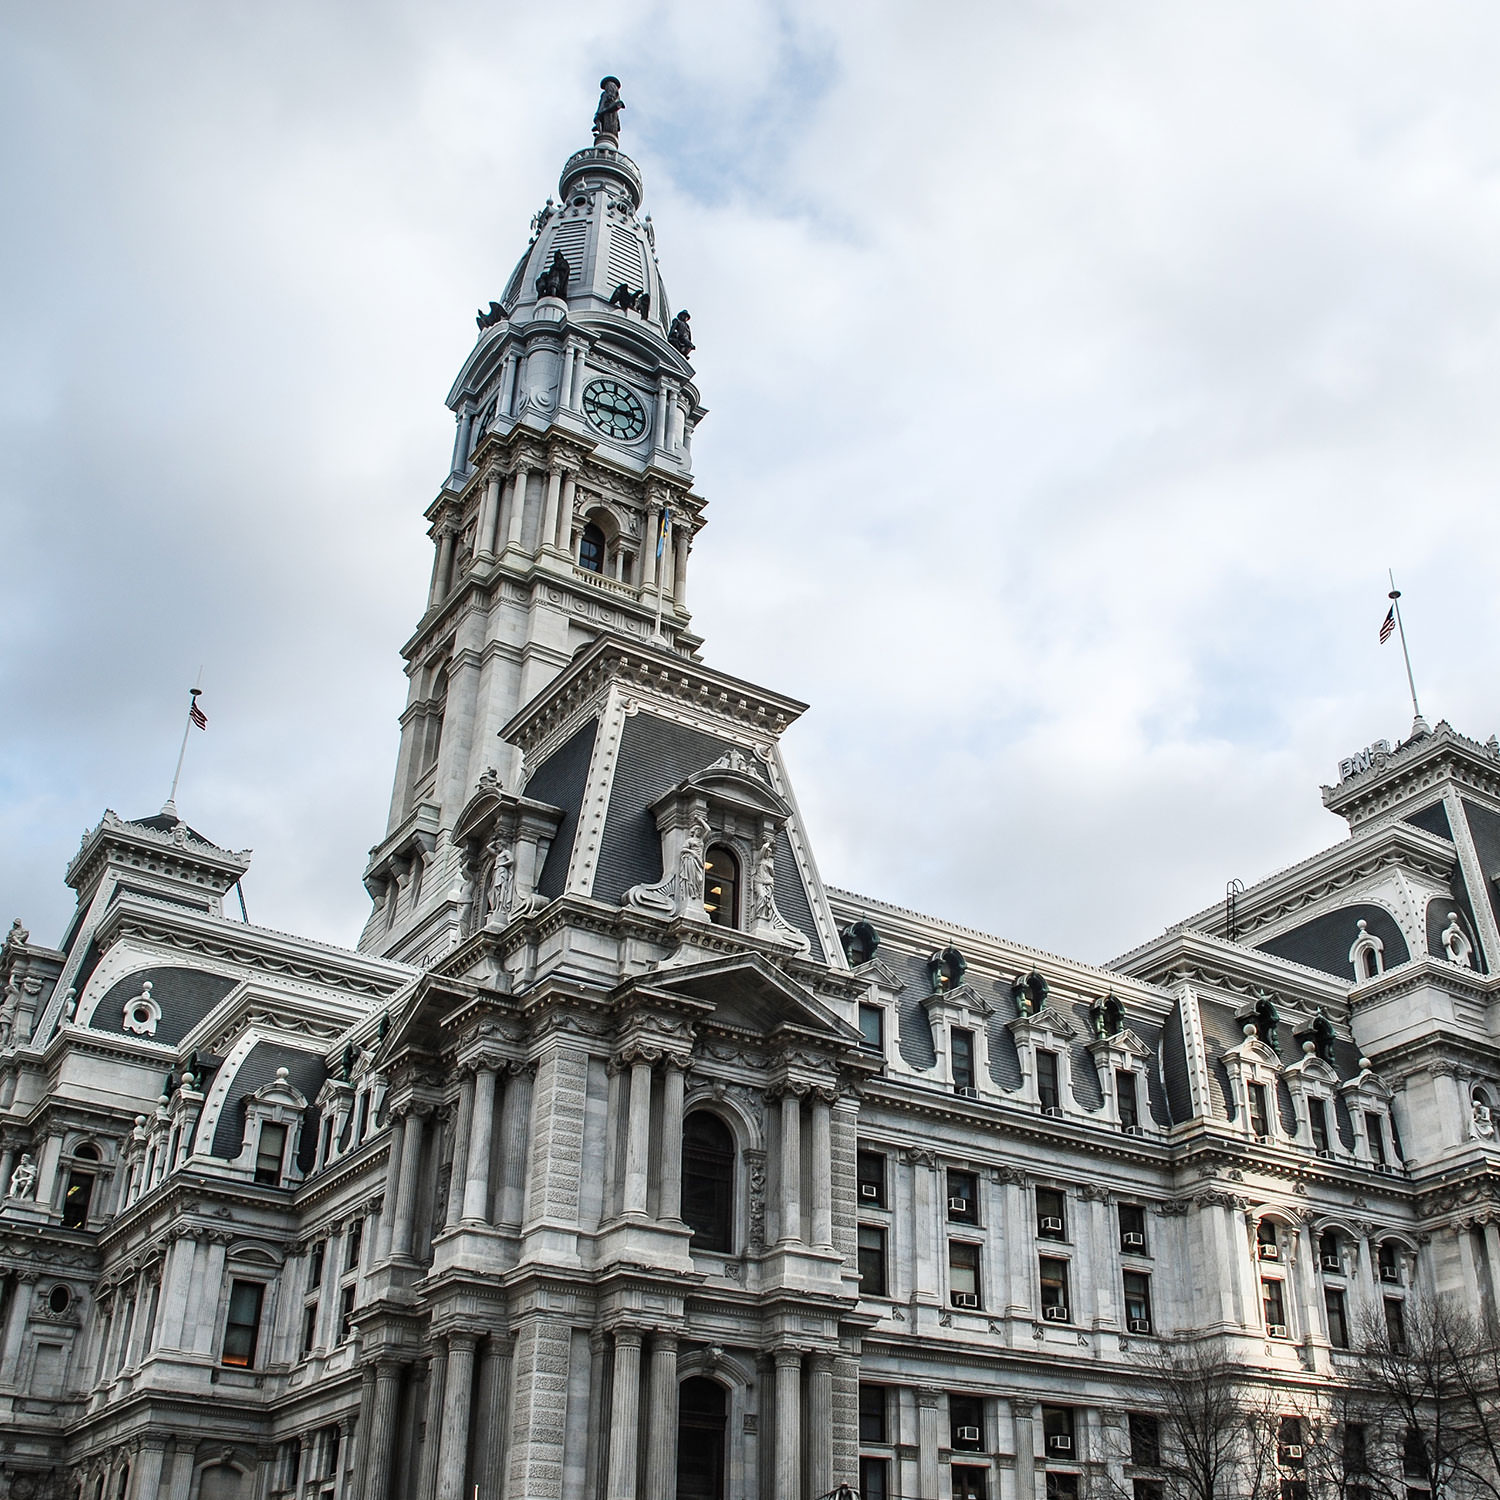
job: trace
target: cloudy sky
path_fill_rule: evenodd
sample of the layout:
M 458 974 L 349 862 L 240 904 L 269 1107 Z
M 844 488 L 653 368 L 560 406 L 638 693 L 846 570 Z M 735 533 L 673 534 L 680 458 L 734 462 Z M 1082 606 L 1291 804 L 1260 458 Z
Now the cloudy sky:
M 624 79 L 625 146 L 642 166 L 670 295 L 692 311 L 707 419 L 694 450 L 711 523 L 694 554 L 691 593 L 710 662 L 812 702 L 785 746 L 826 879 L 1041 946 L 1101 960 L 1342 833 L 1318 799 L 1342 755 L 1410 726 L 1398 649 L 1376 645 L 1390 566 L 1402 587 L 1424 711 L 1482 739 L 1496 728 L 1500 450 L 1500 9 L 1486 3 L 1048 3 L 520 4 L 0 1 L 0 703 L 0 914 L 55 942 L 69 908 L 62 867 L 104 806 L 137 817 L 166 797 L 188 688 L 202 663 L 210 730 L 192 742 L 178 804 L 216 842 L 256 850 L 246 894 L 255 922 L 351 943 L 368 909 L 358 876 L 384 826 L 403 685 L 397 651 L 423 605 L 431 554 L 420 515 L 446 470 L 453 428 L 442 400 L 567 153 L 584 143 L 601 72 Z

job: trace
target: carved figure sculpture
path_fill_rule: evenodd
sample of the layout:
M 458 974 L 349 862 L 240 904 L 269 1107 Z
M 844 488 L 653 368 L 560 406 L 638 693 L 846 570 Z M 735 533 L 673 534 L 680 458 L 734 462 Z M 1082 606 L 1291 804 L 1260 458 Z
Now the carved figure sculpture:
M 492 766 L 486 766 L 481 772 L 477 780 L 478 790 L 498 795 L 503 792 L 503 784 L 496 768 Z
M 949 945 L 930 956 L 927 962 L 929 980 L 933 994 L 957 988 L 962 984 L 967 966 L 966 960 L 956 947 Z
M 505 316 L 501 305 L 497 302 L 492 300 L 489 304 L 488 312 L 482 309 L 476 314 L 477 328 L 483 331 L 503 321 Z
M 604 137 L 617 142 L 620 129 L 619 113 L 625 106 L 620 96 L 620 81 L 611 75 L 600 80 L 601 94 L 593 120 L 593 130 L 596 146 Z
M 1257 1035 L 1269 1047 L 1275 1052 L 1278 1043 L 1280 1015 L 1269 995 L 1260 991 L 1254 1013 L 1254 1022 Z
M 842 930 L 840 936 L 847 960 L 852 968 L 857 968 L 871 960 L 880 945 L 879 935 L 867 918 L 862 916 L 859 920 Z
M 700 816 L 694 820 L 678 857 L 678 874 L 679 894 L 683 903 L 689 906 L 702 906 L 705 884 L 704 862 L 710 829 L 706 820 Z
M 636 296 L 627 283 L 621 282 L 615 289 L 609 301 L 609 305 L 627 312 L 633 308 Z
M 1448 926 L 1441 932 L 1441 941 L 1449 961 L 1461 967 L 1472 968 L 1472 945 L 1460 925 L 1457 912 L 1448 912 Z
M 757 925 L 776 926 L 776 912 L 774 894 L 775 868 L 775 848 L 773 835 L 768 832 L 762 839 L 757 852 L 752 884 L 754 920 Z
M 1312 1025 L 1313 1038 L 1316 1055 L 1326 1061 L 1331 1061 L 1334 1036 L 1334 1029 L 1320 1006 L 1315 1012 Z
M 695 347 L 692 341 L 689 312 L 684 308 L 674 318 L 670 326 L 668 337 L 669 343 L 685 357 L 690 355 Z
M 508 847 L 501 846 L 495 854 L 487 896 L 487 911 L 490 916 L 503 918 L 509 914 L 514 898 L 514 859 Z
M 550 219 L 554 211 L 554 201 L 549 195 L 543 208 L 534 215 L 531 221 L 530 230 L 531 238 L 533 242 L 541 230 Z
M 1471 1138 L 1486 1141 L 1495 1140 L 1496 1128 L 1491 1107 L 1478 1098 L 1474 1098 L 1472 1106 L 1472 1117 L 1469 1134 Z
M 34 1194 L 38 1173 L 38 1169 L 30 1153 L 23 1153 L 11 1176 L 8 1191 L 8 1197 L 16 1199 L 28 1199 Z
M 23 927 L 20 919 L 14 919 L 10 930 L 5 941 L 5 947 L 16 947 L 28 944 L 30 935 L 28 930 Z
M 536 278 L 536 289 L 539 297 L 565 298 L 571 274 L 570 268 L 566 258 L 560 250 L 555 250 L 548 268 Z
M 1106 996 L 1103 1007 L 1103 1016 L 1105 1031 L 1108 1036 L 1118 1035 L 1123 1028 L 1125 1020 L 1124 1006 L 1112 992 Z

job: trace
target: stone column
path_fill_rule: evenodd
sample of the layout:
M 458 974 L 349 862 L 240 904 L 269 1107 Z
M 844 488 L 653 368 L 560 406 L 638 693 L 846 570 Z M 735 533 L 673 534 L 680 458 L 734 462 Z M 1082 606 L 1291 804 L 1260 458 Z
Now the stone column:
M 947 1446 L 943 1441 L 940 1405 L 943 1393 L 933 1388 L 920 1388 L 917 1392 L 918 1418 L 918 1436 L 919 1494 L 936 1496 L 939 1492 L 939 1447 Z
M 500 504 L 502 477 L 496 473 L 490 475 L 486 483 L 484 498 L 481 506 L 476 537 L 476 554 L 488 557 L 494 555 L 495 532 Z
M 393 1257 L 409 1258 L 411 1254 L 418 1185 L 422 1151 L 423 1117 L 414 1111 L 407 1116 L 403 1143 L 396 1203 L 392 1226 L 391 1253 Z
M 361 1381 L 352 1469 L 356 1486 L 366 1475 L 370 1445 L 370 1431 L 376 1388 L 376 1373 L 375 1364 L 366 1362 L 361 1369 Z
M 369 1416 L 371 1430 L 368 1451 L 368 1465 L 361 1491 L 366 1500 L 389 1500 L 396 1421 L 396 1413 L 400 1383 L 400 1366 L 396 1361 L 383 1359 L 377 1362 L 374 1400 Z
M 465 1476 L 476 1339 L 472 1333 L 458 1331 L 448 1334 L 448 1345 L 437 1494 L 437 1500 L 462 1500 Z
M 462 1214 L 469 1153 L 469 1141 L 474 1111 L 475 1081 L 473 1072 L 466 1072 L 463 1076 L 454 1129 L 454 1144 L 445 1213 L 445 1226 L 451 1228 L 457 1224 Z
M 797 1500 L 802 1495 L 800 1438 L 801 1432 L 801 1352 L 790 1347 L 775 1350 L 775 1494 L 778 1500 Z
M 520 547 L 523 527 L 526 495 L 529 479 L 529 470 L 524 467 L 517 467 L 513 481 L 508 534 L 505 546 Z
M 400 1176 L 406 1129 L 406 1117 L 402 1115 L 392 1120 L 388 1128 L 388 1153 L 385 1184 L 381 1214 L 377 1230 L 375 1260 L 379 1262 L 387 1258 L 391 1252 L 396 1209 L 397 1187 Z
M 814 1496 L 822 1496 L 833 1490 L 833 1360 L 830 1354 L 820 1352 L 810 1355 L 809 1426 L 811 1487 Z
M 499 1497 L 504 1475 L 504 1455 L 507 1405 L 511 1379 L 511 1339 L 502 1335 L 491 1335 L 487 1341 L 480 1368 L 478 1400 L 479 1441 L 476 1454 L 477 1471 L 474 1477 L 482 1497 Z
M 690 539 L 690 533 L 684 528 L 676 532 L 674 544 L 674 575 L 672 593 L 675 607 L 678 612 L 686 612 L 686 577 Z
M 629 1215 L 645 1215 L 647 1204 L 652 1064 L 643 1057 L 632 1059 L 625 1177 L 622 1213 Z
M 445 526 L 439 531 L 437 548 L 429 593 L 429 608 L 434 607 L 446 593 L 449 572 L 451 567 L 454 537 L 452 531 Z
M 588 1500 L 604 1500 L 603 1484 L 606 1472 L 608 1437 L 606 1421 L 606 1382 L 609 1334 L 596 1327 L 590 1333 L 589 1397 L 586 1417 L 590 1436 L 588 1448 L 584 1492 Z
M 813 1095 L 811 1115 L 811 1243 L 816 1248 L 832 1251 L 831 1116 L 831 1103 L 820 1095 Z M 821 1495 L 832 1487 L 831 1483 L 816 1491 Z
M 570 552 L 575 505 L 576 486 L 575 475 L 573 469 L 563 469 L 561 503 L 555 540 L 557 548 L 565 552 Z
M 523 1214 L 534 1073 L 530 1066 L 522 1066 L 511 1073 L 505 1086 L 501 1125 L 501 1163 L 503 1202 L 496 1215 L 500 1223 L 519 1226 Z
M 1011 1401 L 1015 1452 L 1015 1489 L 1018 1500 L 1034 1500 L 1036 1493 L 1034 1416 L 1036 1411 L 1035 1403 L 1014 1399 Z
M 647 523 L 642 562 L 641 579 L 641 587 L 643 592 L 654 590 L 656 583 L 657 557 L 656 550 L 660 534 L 661 516 L 661 506 L 654 498 L 647 507 L 646 518 Z
M 544 547 L 553 544 L 556 535 L 562 475 L 559 467 L 555 464 L 549 466 L 545 492 L 543 518 L 538 537 L 538 552 Z
M 800 1207 L 801 1173 L 801 1153 L 800 1134 L 801 1100 L 794 1092 L 786 1091 L 781 1099 L 780 1181 L 779 1185 L 781 1226 L 780 1239 L 785 1242 L 799 1242 L 802 1237 Z
M 446 1358 L 441 1339 L 433 1347 L 427 1362 L 427 1377 L 423 1418 L 423 1440 L 417 1483 L 417 1500 L 434 1500 L 437 1488 L 440 1450 L 440 1436 L 444 1419 L 445 1404 Z
M 463 1193 L 463 1222 L 467 1225 L 480 1225 L 488 1223 L 491 1154 L 497 1071 L 494 1065 L 484 1064 L 476 1070 L 474 1088 L 474 1101 L 468 1145 L 466 1178 Z
M 1319 1279 L 1315 1272 L 1317 1261 L 1317 1236 L 1310 1224 L 1304 1224 L 1297 1227 L 1292 1253 L 1295 1257 L 1293 1269 L 1296 1280 L 1298 1296 L 1302 1306 L 1301 1342 L 1315 1341 L 1324 1346 L 1331 1345 L 1326 1308 Z
M 497 416 L 508 416 L 513 413 L 517 362 L 515 352 L 508 352 L 503 363 L 500 394 L 497 406 Z
M 664 1078 L 663 1136 L 660 1157 L 659 1219 L 672 1223 L 680 1222 L 681 1214 L 683 1118 L 686 1060 L 674 1056 L 667 1059 Z
M 677 1363 L 677 1337 L 672 1333 L 658 1332 L 653 1335 L 650 1364 L 649 1427 L 645 1490 L 645 1500 L 675 1500 L 678 1400 Z
M 141 1500 L 156 1500 L 160 1490 L 167 1440 L 166 1436 L 148 1436 L 143 1439 L 141 1449 L 132 1470 L 132 1487 L 131 1494 Z
M 637 1451 L 640 1414 L 640 1361 L 642 1338 L 640 1331 L 622 1328 L 613 1335 L 615 1348 L 607 1495 L 610 1500 L 635 1500 L 637 1488 Z

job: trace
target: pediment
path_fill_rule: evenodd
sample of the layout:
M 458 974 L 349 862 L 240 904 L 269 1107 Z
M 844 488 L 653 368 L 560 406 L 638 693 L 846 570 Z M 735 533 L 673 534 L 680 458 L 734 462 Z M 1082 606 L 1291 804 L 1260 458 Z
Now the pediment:
M 445 1039 L 441 1022 L 459 1003 L 476 998 L 479 988 L 469 983 L 427 973 L 417 981 L 405 1010 L 379 1048 L 376 1061 L 381 1065 L 401 1051 L 412 1050 L 437 1056 L 442 1052 Z
M 1140 1059 L 1148 1058 L 1153 1055 L 1151 1050 L 1134 1031 L 1127 1027 L 1110 1036 L 1094 1039 L 1086 1044 L 1087 1050 L 1092 1054 L 1116 1050 Z
M 1296 1075 L 1306 1078 L 1313 1079 L 1336 1086 L 1340 1080 L 1336 1069 L 1324 1059 L 1315 1055 L 1303 1056 L 1300 1061 L 1285 1070 L 1288 1075 Z
M 701 796 L 711 803 L 728 806 L 758 816 L 768 816 L 783 822 L 791 817 L 791 808 L 755 769 L 752 757 L 736 752 L 687 777 L 651 804 L 653 813 L 685 797 Z
M 1008 1024 L 1014 1033 L 1030 1030 L 1046 1032 L 1054 1037 L 1069 1040 L 1078 1036 L 1078 1028 L 1055 1006 L 1048 1004 L 1032 1015 L 1020 1015 Z
M 906 987 L 906 982 L 882 960 L 877 957 L 873 957 L 851 971 L 856 978 L 871 979 L 881 989 L 897 994 Z
M 757 954 L 737 954 L 678 969 L 664 970 L 648 978 L 651 989 L 682 995 L 713 1006 L 713 1019 L 735 1028 L 770 1037 L 785 1026 L 824 1033 L 830 1040 L 846 1045 L 859 1045 L 859 1033 L 816 996 Z
M 995 1007 L 970 984 L 966 983 L 955 988 L 936 991 L 923 999 L 922 1004 L 930 1010 L 936 1006 L 947 1005 L 983 1016 L 992 1015 Z

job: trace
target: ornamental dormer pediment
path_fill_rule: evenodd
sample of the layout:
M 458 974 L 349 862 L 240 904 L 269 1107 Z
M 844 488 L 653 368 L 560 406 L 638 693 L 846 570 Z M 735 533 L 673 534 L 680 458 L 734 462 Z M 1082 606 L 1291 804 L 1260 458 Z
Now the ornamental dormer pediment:
M 1368 1058 L 1360 1058 L 1360 1072 L 1338 1086 L 1340 1092 L 1352 1105 L 1368 1103 L 1388 1106 L 1393 1096 L 1393 1091 L 1372 1069 Z
M 906 988 L 906 982 L 879 957 L 870 959 L 852 970 L 852 974 L 857 978 L 870 980 L 880 989 L 895 995 Z
M 1325 1059 L 1317 1054 L 1315 1049 L 1306 1052 L 1299 1061 L 1285 1068 L 1284 1072 L 1288 1079 L 1301 1079 L 1326 1085 L 1332 1088 L 1339 1087 L 1339 1076 L 1337 1070 Z M 1307 1047 L 1313 1044 L 1303 1044 Z
M 1234 1047 L 1226 1049 L 1223 1055 L 1225 1063 L 1266 1067 L 1280 1071 L 1282 1064 L 1278 1054 L 1255 1035 L 1253 1027 L 1246 1027 L 1249 1033 L 1241 1043 Z
M 1071 1041 L 1079 1035 L 1078 1029 L 1064 1014 L 1051 1004 L 1047 1004 L 1034 1014 L 1018 1016 L 1007 1024 L 1018 1041 L 1029 1038 L 1034 1034 L 1040 1033 L 1058 1040 Z
M 753 819 L 768 818 L 780 825 L 791 817 L 791 808 L 769 785 L 753 756 L 738 750 L 733 750 L 712 765 L 690 775 L 650 806 L 659 823 L 675 809 L 696 805 L 700 799 L 712 807 L 737 812 Z
M 941 989 L 924 998 L 921 1002 L 931 1016 L 936 1012 L 948 1010 L 986 1017 L 994 1014 L 994 1006 L 970 984 L 965 983 L 953 989 Z
M 1109 1036 L 1095 1038 L 1085 1044 L 1085 1048 L 1098 1063 L 1110 1063 L 1118 1059 L 1133 1058 L 1142 1061 L 1153 1056 L 1152 1051 L 1132 1029 L 1125 1028 Z

